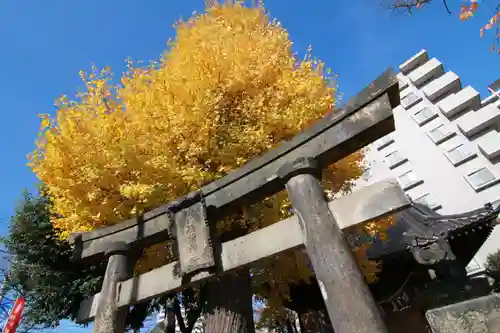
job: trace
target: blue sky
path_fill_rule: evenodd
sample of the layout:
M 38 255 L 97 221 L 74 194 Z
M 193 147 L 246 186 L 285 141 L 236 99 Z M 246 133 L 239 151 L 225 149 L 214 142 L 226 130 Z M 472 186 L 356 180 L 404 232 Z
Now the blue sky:
M 100 67 L 111 66 L 115 72 L 123 71 L 125 57 L 141 60 L 157 59 L 164 49 L 168 38 L 173 37 L 172 23 L 178 19 L 189 17 L 194 9 L 202 10 L 203 0 L 166 1 L 100 0 L 71 1 L 63 0 L 1 0 L 0 5 L 0 98 L 1 102 L 0 115 L 4 125 L 0 133 L 0 173 L 2 188 L 0 195 L 0 234 L 5 234 L 8 220 L 23 189 L 32 189 L 37 180 L 26 166 L 26 153 L 32 150 L 39 124 L 37 114 L 54 112 L 53 101 L 62 94 L 72 95 L 80 84 L 78 70 L 89 68 L 92 62 Z M 446 69 L 451 69 L 461 76 L 464 85 L 471 84 L 486 97 L 486 86 L 500 76 L 500 56 L 490 53 L 491 33 L 479 39 L 479 27 L 486 22 L 488 13 L 483 10 L 470 22 L 460 23 L 455 15 L 448 15 L 439 1 L 413 16 L 395 16 L 383 8 L 378 0 L 355 0 L 345 1 L 323 0 L 300 1 L 269 0 L 265 3 L 272 16 L 278 18 L 289 32 L 297 52 L 304 52 L 312 44 L 314 54 L 320 58 L 339 75 L 339 89 L 349 98 L 391 65 L 395 67 L 423 48 L 443 62 Z M 59 332 L 85 332 L 65 324 Z M 450 0 L 451 10 L 458 10 L 462 1 Z

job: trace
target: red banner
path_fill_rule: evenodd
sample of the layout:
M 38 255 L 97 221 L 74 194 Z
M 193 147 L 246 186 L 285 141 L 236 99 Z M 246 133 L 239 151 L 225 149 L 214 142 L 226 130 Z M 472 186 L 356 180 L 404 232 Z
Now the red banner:
M 10 314 L 7 322 L 4 329 L 4 333 L 15 333 L 18 325 L 20 321 L 24 307 L 24 298 L 20 297 L 18 297 Z

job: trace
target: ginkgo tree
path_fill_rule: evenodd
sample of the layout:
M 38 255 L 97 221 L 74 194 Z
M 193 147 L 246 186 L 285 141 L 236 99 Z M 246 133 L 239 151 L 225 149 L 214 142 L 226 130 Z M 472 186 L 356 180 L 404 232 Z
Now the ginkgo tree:
M 487 33 L 493 38 L 493 42 L 491 46 L 491 51 L 496 51 L 500 56 L 500 24 L 498 24 L 500 20 L 500 2 L 497 0 L 483 0 L 482 4 L 480 0 L 466 0 L 461 2 L 442 0 L 442 4 L 447 13 L 450 14 L 456 13 L 458 21 L 466 21 L 474 17 L 478 10 L 483 10 L 489 12 L 490 17 L 486 23 L 478 30 L 480 37 L 482 37 Z M 410 14 L 415 10 L 422 9 L 436 1 L 432 0 L 391 0 L 389 7 L 390 8 L 397 11 L 402 11 Z
M 334 108 L 337 94 L 336 76 L 308 51 L 301 60 L 294 54 L 288 33 L 277 21 L 270 18 L 261 4 L 257 6 L 247 6 L 239 2 L 214 3 L 203 12 L 175 25 L 176 35 L 159 61 L 155 61 L 146 66 L 138 66 L 131 61 L 127 62 L 127 71 L 116 79 L 109 68 L 80 73 L 86 88 L 72 99 L 65 96 L 59 99 L 55 115 L 42 115 L 40 131 L 35 150 L 29 156 L 29 165 L 42 182 L 51 201 L 52 223 L 63 239 L 73 232 L 87 231 L 114 224 L 170 201 L 224 175 L 300 132 Z M 272 291 L 255 290 L 277 307 L 288 294 L 288 286 L 296 281 L 308 279 L 311 274 L 305 253 L 297 251 L 272 261 L 263 261 L 254 266 L 252 280 L 266 282 Z M 219 235 L 229 237 L 252 231 L 274 223 L 290 215 L 290 206 L 284 191 L 236 213 L 217 223 Z M 363 152 L 359 151 L 328 167 L 324 172 L 324 185 L 331 193 L 348 192 L 363 172 Z M 137 264 L 136 273 L 147 271 L 176 259 L 170 242 L 166 242 L 147 249 Z M 369 280 L 375 275 L 374 264 L 363 264 L 363 248 L 355 251 Z M 368 232 L 383 232 L 392 222 L 366 226 Z

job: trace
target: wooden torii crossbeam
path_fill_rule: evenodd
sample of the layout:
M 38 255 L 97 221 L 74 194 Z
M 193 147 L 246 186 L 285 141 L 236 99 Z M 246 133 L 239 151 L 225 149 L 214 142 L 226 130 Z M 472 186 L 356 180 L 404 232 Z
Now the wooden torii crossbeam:
M 399 103 L 398 82 L 393 71 L 389 69 L 341 108 L 331 113 L 310 128 L 239 169 L 191 194 L 123 223 L 89 232 L 72 235 L 69 240 L 75 247 L 75 260 L 88 263 L 106 258 L 108 264 L 101 292 L 81 305 L 78 321 L 87 321 L 95 316 L 94 332 L 123 333 L 126 306 L 183 288 L 191 283 L 234 269 L 280 252 L 305 245 L 318 280 L 335 331 L 339 333 L 364 332 L 386 332 L 385 326 L 341 231 L 341 227 L 364 222 L 405 207 L 408 203 L 404 194 L 394 181 L 377 184 L 328 204 L 318 179 L 322 169 L 394 130 L 392 111 Z M 285 188 L 286 188 L 296 216 L 232 241 L 221 244 L 222 252 L 216 253 L 210 234 L 216 220 L 226 215 L 233 209 L 256 202 Z M 169 264 L 131 279 L 130 253 L 169 239 L 176 239 L 179 252 L 178 265 Z M 258 247 L 249 244 L 262 244 Z

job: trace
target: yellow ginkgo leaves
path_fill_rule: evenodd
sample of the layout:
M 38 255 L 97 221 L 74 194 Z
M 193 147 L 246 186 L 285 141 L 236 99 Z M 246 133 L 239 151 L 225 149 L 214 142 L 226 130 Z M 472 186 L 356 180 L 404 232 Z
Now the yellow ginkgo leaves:
M 176 38 L 159 61 L 143 67 L 136 67 L 130 64 L 116 86 L 109 68 L 80 74 L 86 87 L 73 101 L 62 97 L 54 117 L 42 116 L 42 127 L 36 149 L 30 156 L 29 166 L 43 182 L 53 204 L 53 223 L 63 238 L 73 232 L 89 230 L 118 222 L 169 201 L 220 177 L 296 134 L 332 109 L 336 95 L 335 77 L 325 70 L 324 64 L 308 55 L 302 60 L 295 58 L 288 34 L 278 22 L 270 20 L 262 7 L 255 8 L 236 3 L 213 4 L 204 12 L 176 25 Z M 286 195 L 279 194 L 250 209 L 251 214 L 241 214 L 219 224 L 228 230 L 238 223 L 251 230 L 276 222 L 288 213 Z M 354 180 L 363 173 L 361 162 L 363 154 L 359 152 L 331 166 L 325 174 L 327 187 L 333 191 L 348 190 Z M 282 285 L 279 280 L 290 281 L 290 274 L 280 275 L 274 272 L 273 285 Z M 164 261 L 173 260 L 165 254 L 159 259 L 156 250 L 150 249 L 148 257 Z M 298 260 L 282 260 L 281 266 L 294 266 Z M 302 268 L 294 268 L 299 279 L 305 274 Z M 153 267 L 147 262 L 144 267 Z

